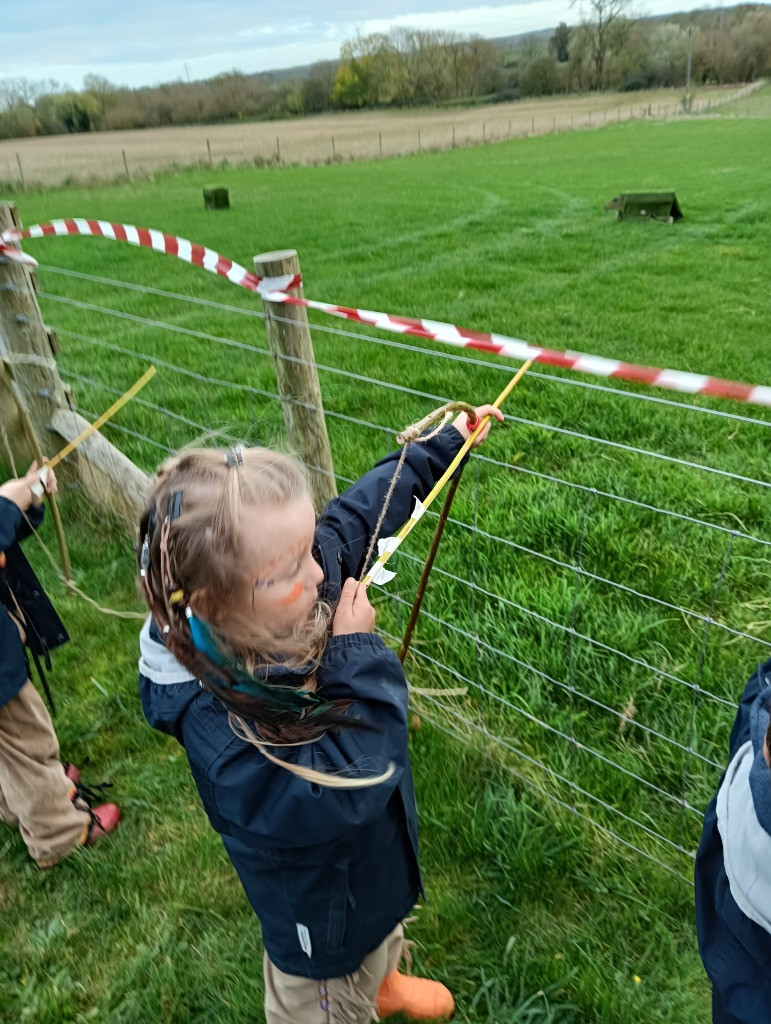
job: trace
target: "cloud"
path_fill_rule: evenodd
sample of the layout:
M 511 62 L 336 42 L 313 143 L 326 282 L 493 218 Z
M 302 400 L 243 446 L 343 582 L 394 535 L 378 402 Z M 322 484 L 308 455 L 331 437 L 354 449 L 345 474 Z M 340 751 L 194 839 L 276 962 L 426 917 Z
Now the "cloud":
M 142 0 L 113 4 L 98 0 L 29 0 L 17 4 L 9 1 L 3 9 L 3 66 L 0 77 L 56 78 L 78 85 L 85 73 L 96 72 L 119 84 L 151 84 L 183 77 L 202 78 L 235 68 L 248 72 L 300 65 L 337 57 L 342 43 L 357 33 L 387 32 L 394 26 L 448 30 L 487 37 L 504 36 L 551 27 L 560 21 L 577 22 L 580 13 L 565 0 L 525 0 L 469 6 L 468 0 L 400 0 L 384 5 L 386 12 L 373 16 L 373 6 L 363 0 L 341 0 L 337 3 L 321 5 L 317 0 L 296 0 L 290 5 L 259 4 L 249 0 Z M 670 8 L 671 0 L 647 0 L 646 9 L 659 13 Z

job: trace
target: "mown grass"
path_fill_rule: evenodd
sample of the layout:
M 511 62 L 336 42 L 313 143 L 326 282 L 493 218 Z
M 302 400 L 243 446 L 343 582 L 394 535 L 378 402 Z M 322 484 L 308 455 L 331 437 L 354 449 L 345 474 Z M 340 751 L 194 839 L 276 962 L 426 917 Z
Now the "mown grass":
M 723 117 L 741 117 L 745 116 L 767 118 L 771 115 L 771 84 L 753 92 L 749 96 L 729 102 L 717 108 L 717 112 Z
M 674 843 L 691 850 L 719 771 L 668 740 L 722 763 L 732 712 L 702 692 L 733 701 L 764 647 L 572 571 L 580 546 L 583 569 L 768 640 L 767 548 L 737 536 L 718 595 L 714 595 L 731 536 L 598 495 L 579 490 L 477 460 L 467 470 L 438 566 L 483 589 L 435 575 L 415 642 L 410 678 L 423 687 L 455 685 L 425 654 L 489 690 L 441 702 L 440 722 L 473 740 L 476 733 L 456 716 L 481 724 L 518 751 L 461 744 L 426 723 L 412 738 L 429 900 L 413 928 L 417 965 L 453 984 L 462 1021 L 689 1022 L 707 1018 L 708 997 L 695 945 L 688 884 L 624 847 L 548 797 L 574 805 L 683 876 L 690 871 L 688 858 L 537 766 L 539 762 Z M 249 266 L 252 253 L 294 245 L 300 252 L 307 296 L 513 334 L 537 343 L 765 383 L 771 378 L 767 351 L 771 150 L 767 121 L 637 124 L 373 164 L 219 173 L 234 207 L 222 215 L 201 210 L 202 173 L 157 178 L 154 184 L 28 194 L 20 208 L 26 223 L 58 216 L 86 216 L 153 226 L 207 244 Z M 65 595 L 47 574 L 76 641 L 56 658 L 60 734 L 67 757 L 92 760 L 92 778 L 113 777 L 127 814 L 119 836 L 45 876 L 28 867 L 21 841 L 8 832 L 0 875 L 8 923 L 4 934 L 9 1020 L 162 1022 L 259 1020 L 259 930 L 199 806 L 181 751 L 143 726 L 135 697 L 135 625 L 104 618 Z M 771 539 L 766 489 L 532 425 L 537 422 L 766 480 L 767 428 L 562 384 L 554 374 L 527 377 L 509 402 L 510 424 L 490 438 L 484 453 L 506 463 Z M 85 411 L 99 411 L 156 356 L 203 374 L 274 392 L 270 358 L 53 301 L 54 294 L 265 347 L 261 320 L 57 275 L 43 268 L 41 305 L 64 345 L 60 361 Z M 451 361 L 323 332 L 330 322 L 314 316 L 317 360 L 327 365 L 440 396 L 487 402 L 500 391 L 509 370 Z M 255 309 L 254 298 L 171 259 L 107 242 L 72 238 L 28 243 L 40 262 Z M 161 371 L 142 397 L 206 427 L 263 444 L 282 440 L 279 403 Z M 80 584 L 104 603 L 134 608 L 131 551 L 105 515 L 73 493 L 64 496 Z M 437 402 L 321 370 L 326 410 L 390 428 L 412 422 Z M 675 187 L 686 218 L 675 226 L 617 224 L 601 205 L 618 192 Z M 394 444 L 387 433 L 328 417 L 337 472 L 354 479 Z M 199 430 L 134 401 L 117 423 L 175 449 Z M 109 436 L 149 471 L 164 451 L 115 429 Z M 382 597 L 379 623 L 396 636 L 407 618 L 404 604 Z M 409 601 L 418 567 L 402 555 L 392 595 Z M 137 359 L 97 347 L 77 334 L 143 353 Z M 408 555 L 422 556 L 430 530 L 411 536 Z M 659 791 L 685 798 L 697 811 L 685 810 Z M 699 692 L 675 683 L 661 672 L 698 684 Z M 767 422 L 764 410 L 737 409 Z M 651 666 L 633 665 L 610 647 Z M 727 409 L 703 398 L 689 404 Z

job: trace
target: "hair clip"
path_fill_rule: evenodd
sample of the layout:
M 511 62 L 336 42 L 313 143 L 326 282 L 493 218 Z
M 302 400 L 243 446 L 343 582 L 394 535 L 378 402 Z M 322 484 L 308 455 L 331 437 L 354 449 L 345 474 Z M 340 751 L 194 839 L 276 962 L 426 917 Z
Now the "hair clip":
M 169 522 L 176 520 L 181 515 L 181 509 L 182 491 L 176 490 L 167 498 L 166 520 Z
M 173 591 L 170 595 L 169 600 L 170 605 L 176 605 L 181 604 L 185 597 L 184 590 L 180 588 Z
M 143 541 L 140 554 L 140 576 L 145 577 L 150 564 L 150 545 L 149 534 L 146 534 Z
M 228 468 L 233 469 L 243 466 L 244 462 L 244 445 L 238 444 L 228 449 L 225 454 L 225 460 Z

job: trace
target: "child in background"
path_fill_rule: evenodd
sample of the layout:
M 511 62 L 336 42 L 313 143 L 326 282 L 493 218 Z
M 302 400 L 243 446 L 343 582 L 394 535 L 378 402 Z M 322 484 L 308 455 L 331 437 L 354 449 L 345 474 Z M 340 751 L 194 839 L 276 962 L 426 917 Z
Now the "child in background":
M 417 858 L 417 816 L 407 745 L 407 684 L 398 658 L 373 631 L 375 613 L 357 579 L 399 456 L 389 456 L 327 507 L 317 523 L 304 470 L 293 458 L 265 449 L 236 449 L 229 452 L 190 450 L 170 459 L 159 468 L 140 527 L 140 581 L 151 614 L 141 634 L 140 693 L 148 723 L 174 736 L 184 747 L 209 820 L 222 839 L 262 928 L 264 945 L 265 1011 L 267 1024 L 358 1024 L 400 1011 L 414 1019 L 449 1019 L 455 1004 L 442 984 L 398 973 L 403 947 L 402 923 L 423 890 Z M 387 537 L 407 519 L 457 453 L 469 432 L 465 413 L 428 441 L 411 445 L 380 532 Z M 484 405 L 475 412 L 503 419 L 499 411 Z
M 49 713 L 30 680 L 25 648 L 48 663 L 48 652 L 68 641 L 67 633 L 18 544 L 43 522 L 44 508 L 36 462 L 23 478 L 8 480 L 0 488 L 0 820 L 18 827 L 33 859 L 42 868 L 50 868 L 82 845 L 90 845 L 116 827 L 121 813 L 115 804 L 105 804 L 91 810 L 85 797 L 76 788 L 80 773 L 71 764 L 65 769 L 59 758 L 59 745 Z M 54 472 L 48 469 L 44 490 L 53 495 L 58 490 Z
M 767 1024 L 771 1019 L 771 766 L 771 659 L 757 669 L 746 686 L 730 738 L 730 761 L 717 793 L 707 809 L 695 871 L 697 928 L 701 956 L 713 987 L 713 1024 Z

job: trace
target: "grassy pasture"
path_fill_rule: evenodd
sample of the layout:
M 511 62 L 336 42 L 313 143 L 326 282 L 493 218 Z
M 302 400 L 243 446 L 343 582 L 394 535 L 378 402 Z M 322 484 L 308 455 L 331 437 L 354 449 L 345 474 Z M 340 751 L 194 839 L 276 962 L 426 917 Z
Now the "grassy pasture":
M 625 848 L 542 794 L 570 803 L 685 876 L 690 862 L 673 848 L 573 791 L 535 761 L 689 850 L 698 840 L 699 818 L 658 791 L 673 793 L 700 810 L 717 785 L 732 709 L 663 675 L 677 676 L 732 702 L 763 647 L 571 571 L 580 546 L 583 569 L 769 640 L 766 547 L 596 494 L 586 515 L 588 492 L 478 460 L 468 467 L 438 565 L 478 588 L 438 575 L 431 583 L 410 672 L 414 684 L 438 687 L 456 682 L 425 654 L 491 691 L 440 702 L 444 727 L 481 720 L 521 754 L 493 746 L 491 759 L 426 725 L 412 736 L 429 901 L 413 928 L 417 965 L 454 986 L 461 1020 L 472 1022 L 688 1022 L 707 1019 L 708 995 L 696 949 L 688 884 Z M 19 205 L 26 223 L 61 216 L 88 216 L 158 227 L 211 246 L 249 266 L 252 253 L 294 245 L 300 252 L 307 296 L 512 334 L 537 343 L 762 383 L 770 382 L 768 285 L 771 155 L 768 120 L 637 123 L 377 163 L 220 172 L 234 208 L 226 214 L 201 209 L 202 171 L 159 177 L 153 183 L 29 193 Z M 141 724 L 135 694 L 135 624 L 106 619 L 68 597 L 48 578 L 76 641 L 56 659 L 60 738 L 67 757 L 94 765 L 88 776 L 114 778 L 127 817 L 117 838 L 44 876 L 28 866 L 19 837 L 4 833 L 0 883 L 5 919 L 0 1010 L 8 1021 L 128 1023 L 259 1020 L 258 929 L 197 802 L 182 754 Z M 559 432 L 572 431 L 766 481 L 767 428 L 565 384 L 552 372 L 527 376 L 509 403 L 510 422 L 482 450 L 491 459 L 771 540 L 771 518 L 764 488 Z M 103 241 L 64 238 L 28 244 L 42 264 L 43 310 L 63 342 L 60 364 L 84 411 L 100 411 L 154 356 L 208 376 L 274 392 L 276 380 L 268 357 L 84 309 L 84 302 L 263 347 L 263 323 L 255 318 L 64 276 L 45 265 L 159 288 L 254 310 L 253 297 L 166 257 Z M 161 371 L 143 395 L 189 423 L 134 402 L 117 424 L 174 449 L 206 427 L 267 444 L 281 440 L 281 408 L 269 399 Z M 514 369 L 468 364 L 325 332 L 331 321 L 314 317 L 316 356 L 325 365 L 443 397 L 490 401 Z M 337 471 L 354 479 L 393 444 L 387 432 L 423 415 L 437 402 L 324 370 L 320 371 Z M 100 510 L 88 509 L 74 492 L 64 497 L 80 585 L 103 603 L 134 608 L 131 553 Z M 675 187 L 686 218 L 677 226 L 617 224 L 601 205 L 619 191 Z M 379 623 L 398 636 L 416 577 L 416 563 L 401 556 L 391 598 L 381 596 Z M 110 437 L 148 470 L 163 456 L 162 449 L 115 429 Z M 428 544 L 428 528 L 414 532 L 408 554 L 420 557 Z M 84 337 L 144 354 L 134 359 Z M 768 423 L 764 410 L 729 408 Z M 725 404 L 695 399 L 687 404 L 725 410 Z M 570 625 L 606 647 L 570 636 Z M 534 609 L 557 628 L 514 607 Z M 714 589 L 731 544 L 720 592 Z
M 771 85 L 767 85 L 753 92 L 748 96 L 729 101 L 717 108 L 717 112 L 720 116 L 729 117 L 745 116 L 752 117 L 767 118 L 771 116 Z

